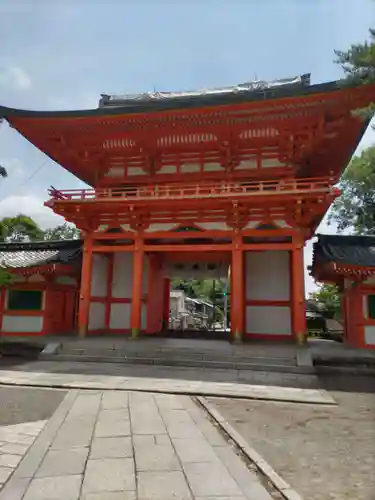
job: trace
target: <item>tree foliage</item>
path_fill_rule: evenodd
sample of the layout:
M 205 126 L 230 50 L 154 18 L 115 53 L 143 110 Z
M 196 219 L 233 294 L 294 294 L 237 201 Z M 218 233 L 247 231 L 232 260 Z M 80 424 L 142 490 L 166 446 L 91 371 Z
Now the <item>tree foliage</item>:
M 355 83 L 370 83 L 375 81 L 375 29 L 369 29 L 370 39 L 361 44 L 352 44 L 347 51 L 336 50 L 335 53 L 337 57 L 336 62 L 341 65 L 347 78 Z
M 337 318 L 340 316 L 341 306 L 340 295 L 339 290 L 337 286 L 332 284 L 324 284 L 320 286 L 319 290 L 310 294 L 310 301 L 316 303 L 318 309 L 325 317 L 330 318 Z
M 329 222 L 336 222 L 340 232 L 348 228 L 353 228 L 356 234 L 375 234 L 375 146 L 362 152 L 360 156 L 354 157 L 342 177 L 340 185 L 342 192 L 341 196 L 334 202 L 329 218 Z
M 354 157 L 342 177 L 341 184 L 342 195 L 337 199 L 332 208 L 329 220 L 337 223 L 339 232 L 352 227 L 357 234 L 375 234 L 375 146 L 366 150 L 358 157 Z M 370 34 L 370 39 L 361 44 L 354 44 L 346 51 L 336 51 L 336 62 L 342 66 L 349 83 L 361 84 L 375 82 L 375 30 L 371 29 Z M 375 108 L 374 104 L 363 110 L 358 111 L 365 119 L 369 119 L 374 115 Z
M 0 241 L 9 242 L 23 242 L 43 239 L 43 231 L 34 220 L 24 214 L 20 214 L 14 217 L 6 217 L 0 220 Z
M 0 268 L 0 288 L 4 286 L 7 286 L 11 284 L 13 280 L 12 276 L 5 268 L 1 267 Z

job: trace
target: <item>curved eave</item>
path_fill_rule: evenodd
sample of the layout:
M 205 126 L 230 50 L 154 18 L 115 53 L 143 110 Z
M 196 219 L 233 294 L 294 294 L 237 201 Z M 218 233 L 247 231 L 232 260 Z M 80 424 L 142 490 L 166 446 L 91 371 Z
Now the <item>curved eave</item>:
M 212 95 L 192 97 L 183 97 L 172 100 L 165 100 L 146 102 L 136 102 L 132 105 L 82 110 L 60 111 L 42 111 L 18 109 L 4 106 L 0 106 L 0 118 L 10 119 L 14 117 L 33 118 L 81 118 L 150 113 L 166 111 L 176 111 L 186 109 L 192 109 L 204 107 L 232 105 L 261 101 L 277 99 L 290 98 L 337 91 L 350 87 L 345 79 L 336 81 L 314 85 L 306 87 L 291 86 L 287 88 L 272 89 L 268 89 L 257 92 L 241 92 L 231 95 Z

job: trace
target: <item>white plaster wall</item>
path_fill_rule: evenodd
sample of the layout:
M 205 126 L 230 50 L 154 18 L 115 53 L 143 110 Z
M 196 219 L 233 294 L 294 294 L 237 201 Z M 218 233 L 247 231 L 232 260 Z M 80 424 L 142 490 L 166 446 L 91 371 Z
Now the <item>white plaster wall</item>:
M 114 267 L 112 289 L 112 297 L 119 298 L 132 298 L 132 287 L 133 265 L 133 254 L 130 252 L 120 252 L 114 254 Z M 145 294 L 148 290 L 148 268 L 149 268 L 147 255 L 145 256 L 142 277 L 142 293 Z
M 129 303 L 111 303 L 110 324 L 110 329 L 130 329 L 130 324 L 131 304 Z
M 7 332 L 34 332 L 36 333 L 42 331 L 43 321 L 43 316 L 16 316 L 4 315 L 2 325 L 2 331 Z
M 131 303 L 115 303 L 111 305 L 110 324 L 110 329 L 130 329 Z M 147 306 L 144 304 L 142 304 L 141 313 L 141 329 L 145 331 L 147 324 Z
M 284 335 L 291 335 L 291 316 L 289 307 L 279 306 L 246 306 L 246 330 L 248 333 L 259 334 Z
M 105 304 L 97 302 L 91 302 L 89 312 L 89 322 L 88 329 L 91 330 L 103 329 L 105 326 Z
M 93 257 L 92 275 L 91 286 L 91 296 L 98 297 L 106 297 L 107 278 L 108 266 L 108 261 L 106 257 L 102 255 L 98 254 L 94 254 Z
M 290 276 L 289 251 L 265 251 L 263 252 L 246 252 L 245 265 L 245 274 L 246 298 L 249 300 L 265 300 L 286 301 L 290 299 Z
M 375 326 L 369 326 L 369 325 L 364 327 L 364 331 L 365 343 L 368 345 L 375 345 Z
M 112 296 L 116 298 L 131 298 L 132 294 L 132 285 L 133 263 L 133 256 L 131 252 L 120 252 L 114 254 L 114 268 L 113 273 L 112 292 Z

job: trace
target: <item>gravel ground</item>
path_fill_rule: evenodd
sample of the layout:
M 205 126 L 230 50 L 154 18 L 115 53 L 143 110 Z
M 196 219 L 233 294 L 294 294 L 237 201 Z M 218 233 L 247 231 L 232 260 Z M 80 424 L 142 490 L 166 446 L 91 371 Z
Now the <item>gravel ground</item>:
M 65 396 L 66 391 L 60 390 L 54 390 L 27 388 L 8 387 L 2 386 L 0 389 L 0 425 L 11 425 L 25 422 L 43 420 L 50 418 Z
M 304 500 L 340 500 L 344 499 L 375 500 L 375 378 L 342 376 L 321 377 L 322 386 L 328 389 L 338 403 L 338 407 L 329 407 L 295 404 L 209 398 L 218 408 L 223 415 L 274 468 L 289 483 L 303 496 Z

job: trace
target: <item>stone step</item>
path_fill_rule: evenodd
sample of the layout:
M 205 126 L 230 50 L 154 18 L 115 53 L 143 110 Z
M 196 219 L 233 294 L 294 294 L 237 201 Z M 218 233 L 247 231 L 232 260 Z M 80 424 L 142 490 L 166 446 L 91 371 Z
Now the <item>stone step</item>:
M 43 354 L 40 359 L 44 360 L 65 361 L 73 361 L 107 363 L 149 365 L 183 367 L 192 367 L 204 369 L 220 369 L 243 370 L 266 371 L 289 373 L 314 373 L 313 367 L 299 367 L 295 363 L 283 364 L 279 363 L 279 359 L 263 358 L 262 362 L 256 358 L 249 358 L 245 361 L 240 361 L 232 359 L 226 361 L 220 360 L 210 360 L 175 357 L 162 357 L 128 356 L 124 357 L 118 356 L 104 356 L 106 355 L 95 356 L 83 353 L 83 354 L 60 353 L 55 355 Z
M 296 359 L 291 357 L 250 356 L 244 356 L 234 355 L 229 353 L 225 354 L 209 352 L 203 352 L 199 353 L 180 350 L 149 350 L 141 349 L 138 351 L 130 351 L 127 349 L 71 349 L 62 349 L 58 352 L 62 355 L 68 355 L 80 357 L 84 356 L 105 358 L 126 359 L 169 359 L 173 361 L 183 360 L 187 362 L 197 362 L 206 361 L 229 363 L 227 362 L 235 363 L 270 364 L 274 364 L 288 366 L 296 366 Z

